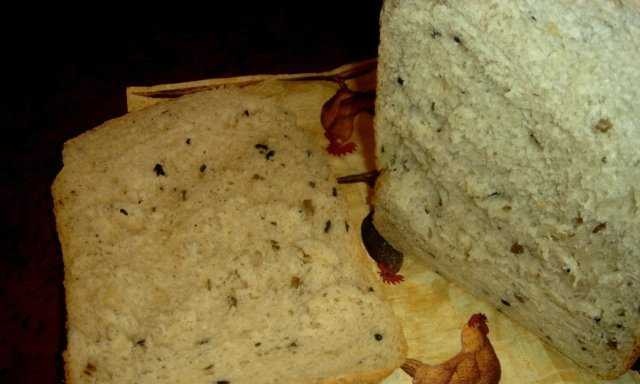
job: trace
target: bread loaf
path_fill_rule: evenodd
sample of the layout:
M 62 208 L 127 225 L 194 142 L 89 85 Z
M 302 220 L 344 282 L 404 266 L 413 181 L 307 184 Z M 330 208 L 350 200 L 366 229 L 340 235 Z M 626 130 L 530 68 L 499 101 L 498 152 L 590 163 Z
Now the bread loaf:
M 636 1 L 527 0 L 523 1 L 414 1 L 387 0 L 382 15 L 376 114 L 377 152 L 384 171 L 377 188 L 374 224 L 391 243 L 402 251 L 423 257 L 441 274 L 498 307 L 580 365 L 601 376 L 612 378 L 624 373 L 640 354 L 640 306 L 638 298 L 640 283 L 640 189 L 640 4 Z
M 68 346 L 65 356 L 67 383 L 326 383 L 377 382 L 403 363 L 406 346 L 400 325 L 382 296 L 374 265 L 362 251 L 356 234 L 347 221 L 346 207 L 318 137 L 300 128 L 288 107 L 248 87 L 241 90 L 217 90 L 184 97 L 115 119 L 64 144 L 64 166 L 53 186 L 57 224 L 64 257 L 68 323 Z

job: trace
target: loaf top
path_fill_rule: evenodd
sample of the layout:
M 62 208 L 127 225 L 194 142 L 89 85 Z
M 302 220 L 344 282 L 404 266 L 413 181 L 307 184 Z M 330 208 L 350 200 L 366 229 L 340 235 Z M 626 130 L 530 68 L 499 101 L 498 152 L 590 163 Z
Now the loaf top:
M 53 186 L 57 224 L 64 256 L 68 325 L 68 348 L 65 355 L 68 382 L 209 383 L 276 383 L 373 382 L 381 379 L 402 363 L 406 347 L 400 326 L 383 296 L 372 262 L 364 255 L 347 218 L 346 207 L 317 137 L 299 127 L 293 114 L 271 98 L 248 88 L 241 90 L 217 90 L 184 97 L 112 120 L 64 144 L 64 166 Z

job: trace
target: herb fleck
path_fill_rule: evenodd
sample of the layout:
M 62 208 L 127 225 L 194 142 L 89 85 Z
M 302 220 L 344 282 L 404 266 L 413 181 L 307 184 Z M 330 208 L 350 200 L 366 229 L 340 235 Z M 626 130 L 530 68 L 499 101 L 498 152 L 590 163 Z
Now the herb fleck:
M 327 220 L 325 224 L 324 231 L 326 233 L 327 233 L 331 230 L 331 226 L 332 226 L 331 220 Z
M 605 133 L 614 127 L 610 120 L 606 118 L 601 118 L 598 122 L 594 127 L 595 130 L 600 132 Z
M 280 246 L 278 242 L 274 240 L 270 240 L 271 246 L 273 250 L 278 251 L 280 250 Z
M 316 183 L 313 181 L 309 181 L 308 183 L 311 188 L 315 188 L 316 187 Z
M 265 156 L 266 160 L 271 160 L 275 155 L 275 151 L 273 150 L 269 150 L 266 154 Z
M 206 164 L 202 164 L 199 169 L 200 172 L 202 172 L 200 173 L 205 172 L 206 168 L 207 170 L 207 166 Z
M 187 138 L 185 142 L 188 146 L 189 145 L 191 144 L 191 139 L 189 138 Z
M 374 334 L 374 337 L 376 341 L 381 341 L 383 338 L 382 334 L 378 333 Z
M 594 234 L 599 232 L 607 228 L 607 223 L 605 222 L 603 222 L 594 227 L 594 229 L 592 231 Z
M 346 220 L 345 223 L 345 232 L 349 232 L 350 228 L 350 226 L 348 222 Z
M 401 86 L 405 85 L 404 84 L 404 79 L 400 78 L 402 77 L 397 77 L 397 83 Z
M 146 339 L 141 339 L 137 341 L 136 341 L 135 345 L 137 346 L 144 347 L 146 342 Z
M 199 340 L 195 343 L 198 345 L 202 345 L 207 344 L 211 341 L 210 340 L 209 338 L 205 338 L 200 340 Z
M 511 303 L 508 301 L 504 299 L 502 299 L 500 300 L 503 305 L 507 306 L 511 306 Z
M 299 276 L 294 276 L 291 278 L 291 282 L 290 284 L 292 288 L 299 288 L 302 282 L 302 281 Z
M 246 117 L 250 116 L 250 114 L 248 110 L 244 110 L 243 114 L 245 115 L 243 116 L 248 116 Z
M 128 216 L 128 212 L 124 209 L 121 208 L 119 211 L 120 211 L 120 213 L 126 216 Z
M 514 242 L 511 247 L 510 250 L 512 253 L 517 254 L 522 254 L 524 251 L 524 246 L 523 246 L 517 242 Z
M 83 372 L 85 374 L 91 376 L 96 370 L 96 366 L 91 363 L 87 363 Z
M 156 163 L 153 169 L 153 170 L 156 174 L 156 176 L 167 176 L 163 167 L 160 163 Z
M 338 194 L 337 189 L 338 188 L 334 187 L 332 189 L 332 196 L 337 197 Z
M 230 308 L 234 308 L 238 306 L 237 305 L 238 302 L 236 297 L 230 295 L 230 296 L 227 297 L 227 301 Z
M 306 215 L 313 215 L 315 212 L 315 208 L 311 199 L 306 199 L 302 201 L 303 205 L 303 209 Z

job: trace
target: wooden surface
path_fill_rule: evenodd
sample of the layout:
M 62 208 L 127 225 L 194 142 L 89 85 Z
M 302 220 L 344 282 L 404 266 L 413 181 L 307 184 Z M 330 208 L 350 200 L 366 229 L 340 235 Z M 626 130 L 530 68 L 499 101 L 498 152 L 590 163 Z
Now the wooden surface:
M 541 340 L 509 319 L 489 305 L 476 299 L 430 270 L 418 255 L 405 255 L 405 261 L 401 272 L 407 281 L 395 286 L 387 285 L 385 292 L 402 323 L 409 346 L 409 357 L 432 363 L 440 362 L 456 354 L 460 347 L 460 331 L 463 325 L 473 313 L 482 312 L 489 318 L 490 338 L 500 359 L 502 367 L 502 384 L 594 384 L 599 383 L 640 384 L 640 375 L 635 372 L 628 373 L 618 380 L 605 382 L 592 377 L 563 357 Z M 131 87 L 127 89 L 127 104 L 130 111 L 141 109 L 153 104 L 170 101 L 181 90 L 187 93 L 221 87 L 242 87 L 250 84 L 267 94 L 279 96 L 280 102 L 296 112 L 299 125 L 321 136 L 323 132 L 319 117 L 322 105 L 337 91 L 338 86 L 335 82 L 323 80 L 300 80 L 300 78 L 329 77 L 337 75 L 355 73 L 360 74 L 347 82 L 351 90 L 375 90 L 375 62 L 368 61 L 356 64 L 343 66 L 335 70 L 319 74 L 275 75 L 203 80 L 197 82 L 158 85 L 153 87 Z M 332 157 L 332 164 L 338 176 L 364 172 L 374 168 L 371 140 L 373 126 L 371 117 L 364 114 L 357 119 L 355 139 L 359 149 L 353 154 L 342 157 Z M 348 198 L 353 223 L 361 223 L 369 211 L 367 201 L 370 191 L 363 183 L 340 186 Z M 398 369 L 383 384 L 402 384 L 411 382 L 405 373 Z M 162 96 L 171 95 L 168 99 Z

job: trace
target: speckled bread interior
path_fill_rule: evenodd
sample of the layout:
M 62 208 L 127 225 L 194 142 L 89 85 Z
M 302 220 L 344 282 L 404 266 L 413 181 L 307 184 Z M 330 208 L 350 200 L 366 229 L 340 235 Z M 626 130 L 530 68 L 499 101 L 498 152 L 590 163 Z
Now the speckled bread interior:
M 400 250 L 422 257 L 443 275 L 499 308 L 582 366 L 603 377 L 615 377 L 626 371 L 639 354 L 640 308 L 637 295 L 640 284 L 640 193 L 637 186 L 640 179 L 640 69 L 640 7 L 636 1 L 459 1 L 388 0 L 382 13 L 376 117 L 377 151 L 384 172 L 377 186 L 375 225 Z
M 53 185 L 57 224 L 64 257 L 68 324 L 68 346 L 65 355 L 67 383 L 335 383 L 378 382 L 401 364 L 407 347 L 399 323 L 382 295 L 374 264 L 362 252 L 355 232 L 350 228 L 341 190 L 330 170 L 322 141 L 297 125 L 295 114 L 273 99 L 247 87 L 241 90 L 216 90 L 187 96 L 112 120 L 66 143 L 64 151 L 64 167 Z

